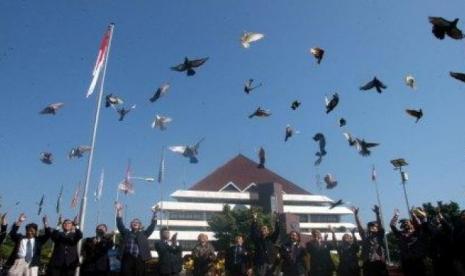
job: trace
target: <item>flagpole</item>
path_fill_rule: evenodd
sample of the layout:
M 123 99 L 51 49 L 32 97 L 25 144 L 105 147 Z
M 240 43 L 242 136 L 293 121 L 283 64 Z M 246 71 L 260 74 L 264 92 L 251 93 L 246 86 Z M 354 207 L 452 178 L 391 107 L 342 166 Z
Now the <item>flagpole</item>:
M 103 89 L 104 85 L 107 66 L 108 58 L 110 52 L 114 28 L 114 24 L 110 24 L 110 34 L 108 48 L 106 52 L 102 78 L 100 84 L 100 88 L 95 115 L 94 122 L 92 138 L 91 147 L 89 156 L 88 160 L 86 178 L 83 197 L 81 201 L 79 216 L 79 227 L 83 233 L 85 228 L 85 224 L 87 201 L 87 196 L 89 185 L 92 168 L 93 157 L 95 148 L 97 131 L 98 127 L 102 98 L 103 98 Z
M 160 186 L 160 208 L 161 212 L 160 221 L 160 225 L 163 226 L 164 215 L 163 202 L 163 186 L 162 184 L 164 180 L 164 152 L 165 148 L 163 145 L 162 150 L 162 154 L 160 164 L 158 181 Z
M 377 180 L 376 176 L 372 175 L 372 180 L 373 180 L 376 192 L 378 207 L 379 205 L 380 215 L 383 229 L 385 224 L 383 215 L 382 206 L 380 198 L 379 191 L 378 187 Z M 384 240 L 388 262 L 389 264 L 391 263 L 390 254 L 387 238 L 386 234 L 385 236 L 384 234 Z M 375 169 L 374 164 L 372 170 L 374 171 Z

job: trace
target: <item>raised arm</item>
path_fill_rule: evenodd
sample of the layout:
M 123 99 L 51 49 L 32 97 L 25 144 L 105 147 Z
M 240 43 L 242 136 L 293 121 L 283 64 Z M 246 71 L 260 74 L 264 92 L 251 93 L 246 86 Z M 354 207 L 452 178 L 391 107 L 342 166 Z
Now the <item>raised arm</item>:
M 50 238 L 52 230 L 51 232 L 50 226 L 49 228 L 48 226 L 48 218 L 45 214 L 44 217 L 42 219 L 44 230 L 44 234 L 41 235 L 36 238 L 41 241 L 42 245 L 44 243 Z
M 381 219 L 380 210 L 379 206 L 378 205 L 374 205 L 373 209 L 372 209 L 375 214 L 376 218 L 376 221 L 378 225 L 378 227 L 384 229 L 383 223 Z
M 255 242 L 259 239 L 260 236 L 257 223 L 257 214 L 255 213 L 253 213 L 251 228 L 250 234 L 251 238 L 252 241 Z
M 329 232 L 330 231 L 332 235 L 332 245 L 334 249 L 337 249 L 337 241 L 335 231 L 331 226 L 330 224 L 328 227 Z
M 396 209 L 392 218 L 390 222 L 390 227 L 395 236 L 398 237 L 400 235 L 400 231 L 398 230 L 397 225 L 399 215 L 397 209 Z
M 277 243 L 276 242 L 279 237 L 280 231 L 280 225 L 279 216 L 276 212 L 276 220 L 274 230 L 270 238 L 273 242 L 273 243 Z
M 362 226 L 359 216 L 359 208 L 353 207 L 352 210 L 354 214 L 355 221 L 358 229 L 358 231 L 362 239 L 362 241 L 365 237 L 365 232 Z
M 122 215 L 123 208 L 122 204 L 117 202 L 115 205 L 116 213 L 116 223 L 118 231 L 122 234 L 126 233 L 128 230 L 125 226 L 123 222 Z
M 0 218 L 1 222 L 0 231 L 0 245 L 6 237 L 7 231 L 7 222 L 6 213 L 4 213 Z
M 153 232 L 155 229 L 157 222 L 157 220 L 158 208 L 154 208 L 153 210 L 152 208 L 152 216 L 150 225 L 147 228 L 144 232 L 145 236 L 150 237 L 150 236 Z
M 17 220 L 11 229 L 9 235 L 11 239 L 15 242 L 19 241 L 22 237 L 22 235 L 18 233 L 18 231 L 22 224 L 26 219 L 26 215 L 23 213 L 21 213 L 18 218 Z

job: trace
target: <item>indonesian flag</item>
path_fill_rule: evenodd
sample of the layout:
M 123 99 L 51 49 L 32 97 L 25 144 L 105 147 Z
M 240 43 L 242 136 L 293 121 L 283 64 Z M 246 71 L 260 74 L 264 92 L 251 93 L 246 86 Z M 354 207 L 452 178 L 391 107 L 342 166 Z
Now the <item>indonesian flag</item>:
M 134 193 L 134 187 L 131 181 L 130 176 L 130 165 L 129 163 L 126 172 L 125 177 L 121 183 L 119 184 L 118 189 L 123 192 L 127 195 L 129 193 Z
M 88 97 L 94 93 L 95 87 L 100 76 L 100 74 L 105 63 L 107 56 L 111 37 L 114 24 L 110 24 L 101 42 L 97 58 L 92 74 L 93 77 L 89 88 L 87 92 L 86 97 Z

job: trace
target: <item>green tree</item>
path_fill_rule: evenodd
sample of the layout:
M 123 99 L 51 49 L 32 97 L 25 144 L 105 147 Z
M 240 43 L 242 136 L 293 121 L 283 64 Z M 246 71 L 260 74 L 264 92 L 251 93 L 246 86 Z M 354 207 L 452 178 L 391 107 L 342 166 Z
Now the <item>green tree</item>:
M 247 237 L 249 234 L 252 222 L 252 214 L 257 213 L 257 221 L 259 225 L 270 225 L 271 216 L 263 213 L 261 209 L 252 207 L 251 209 L 234 209 L 233 211 L 229 205 L 224 205 L 222 212 L 218 214 L 213 215 L 209 221 L 208 221 L 210 229 L 215 233 L 215 237 L 217 240 L 216 250 L 222 251 L 227 249 L 233 241 L 236 235 L 241 234 Z

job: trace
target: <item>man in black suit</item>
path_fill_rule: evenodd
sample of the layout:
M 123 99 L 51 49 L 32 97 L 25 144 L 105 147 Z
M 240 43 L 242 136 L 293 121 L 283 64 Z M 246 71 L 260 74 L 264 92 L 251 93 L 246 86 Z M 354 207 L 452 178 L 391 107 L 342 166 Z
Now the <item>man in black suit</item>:
M 281 269 L 284 276 L 305 276 L 306 274 L 305 261 L 306 251 L 304 247 L 300 243 L 300 234 L 294 230 L 289 233 L 289 241 L 283 244 L 280 249 L 281 254 L 280 254 L 283 261 L 282 264 Z
M 270 234 L 269 226 L 263 225 L 261 226 L 260 231 L 257 224 L 257 214 L 253 214 L 253 221 L 251 227 L 251 239 L 255 245 L 255 256 L 254 260 L 255 274 L 259 276 L 269 276 L 273 275 L 274 265 L 276 258 L 276 253 L 274 247 L 276 242 L 279 237 L 279 216 L 276 216 L 275 230 Z
M 50 231 L 47 225 L 47 217 L 43 216 L 43 222 L 45 233 L 39 236 L 38 235 L 38 226 L 34 223 L 30 223 L 25 226 L 26 231 L 25 235 L 18 233 L 21 224 L 26 220 L 26 216 L 23 212 L 11 229 L 9 234 L 15 246 L 7 262 L 7 266 L 11 266 L 8 273 L 9 276 L 20 276 L 24 275 L 37 276 L 42 246 L 46 243 L 50 236 Z
M 77 247 L 78 242 L 82 239 L 82 232 L 77 228 L 78 223 L 77 216 L 73 221 L 69 219 L 64 220 L 61 226 L 62 230 L 61 231 L 57 229 L 53 230 L 51 234 L 51 238 L 54 243 L 54 247 L 51 258 L 49 262 L 47 275 L 52 276 L 73 276 L 79 264 L 79 257 Z
M 122 204 L 118 203 L 116 205 L 117 214 L 116 221 L 118 230 L 123 238 L 119 248 L 121 260 L 121 271 L 120 275 L 125 276 L 142 276 L 146 275 L 145 262 L 151 258 L 148 239 L 154 230 L 157 222 L 156 214 L 158 210 L 154 208 L 151 223 L 146 230 L 142 229 L 141 221 L 137 218 L 132 220 L 130 225 L 131 229 L 127 229 L 124 225 L 122 218 L 122 212 L 123 208 Z
M 1 222 L 0 231 L 0 243 L 1 245 L 6 237 L 7 231 L 7 224 L 6 213 L 4 213 L 0 218 Z
M 179 275 L 179 273 L 182 269 L 182 249 L 177 240 L 177 233 L 173 234 L 170 241 L 170 233 L 168 228 L 164 227 L 160 229 L 160 241 L 155 242 L 155 247 L 158 254 L 159 262 L 158 270 L 160 275 L 165 276 L 174 276 Z
M 83 260 L 80 271 L 82 276 L 103 276 L 108 275 L 110 270 L 109 263 L 108 251 L 113 247 L 112 235 L 107 235 L 107 226 L 104 224 L 99 224 L 96 228 L 96 236 L 92 237 L 86 238 L 83 242 L 81 253 Z
M 226 253 L 225 262 L 225 268 L 228 276 L 244 276 L 248 275 L 249 256 L 247 251 L 243 244 L 244 240 L 242 235 L 236 235 L 235 240 L 235 244 L 228 249 Z

